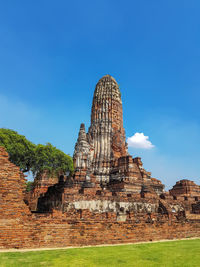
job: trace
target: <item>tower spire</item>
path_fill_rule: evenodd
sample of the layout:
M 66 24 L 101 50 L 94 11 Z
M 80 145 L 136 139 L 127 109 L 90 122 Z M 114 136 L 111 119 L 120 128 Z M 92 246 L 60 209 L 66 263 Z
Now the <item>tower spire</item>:
M 92 169 L 99 177 L 98 179 L 101 180 L 108 181 L 110 173 L 111 167 L 111 162 L 122 156 L 127 155 L 126 143 L 125 138 L 125 132 L 123 126 L 122 103 L 121 99 L 121 95 L 119 87 L 116 81 L 113 77 L 109 75 L 104 75 L 98 82 L 95 89 L 93 100 L 91 116 L 91 125 L 88 133 L 90 142 L 93 146 Z

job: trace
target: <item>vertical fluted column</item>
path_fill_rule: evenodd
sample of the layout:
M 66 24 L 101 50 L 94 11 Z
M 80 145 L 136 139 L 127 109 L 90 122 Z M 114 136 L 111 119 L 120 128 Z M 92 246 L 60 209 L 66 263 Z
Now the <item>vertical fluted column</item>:
M 94 157 L 92 160 L 93 171 L 99 175 L 103 175 L 109 173 L 110 169 L 110 162 L 114 159 L 127 154 L 125 142 L 125 138 L 123 126 L 122 109 L 121 95 L 119 89 L 118 85 L 114 78 L 108 75 L 107 75 L 100 79 L 96 86 L 93 101 L 91 119 L 91 125 L 89 129 L 89 134 L 93 141 Z

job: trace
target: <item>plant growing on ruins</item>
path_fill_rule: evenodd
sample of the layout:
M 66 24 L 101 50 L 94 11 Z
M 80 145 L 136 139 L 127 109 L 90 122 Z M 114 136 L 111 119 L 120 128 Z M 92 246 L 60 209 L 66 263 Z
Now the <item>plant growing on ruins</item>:
M 33 189 L 34 185 L 34 182 L 28 181 L 26 181 L 26 191 L 29 192 Z

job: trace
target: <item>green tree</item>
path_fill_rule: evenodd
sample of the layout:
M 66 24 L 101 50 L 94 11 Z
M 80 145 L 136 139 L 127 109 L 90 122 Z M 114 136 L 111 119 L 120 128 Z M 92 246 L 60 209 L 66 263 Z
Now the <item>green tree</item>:
M 50 175 L 57 175 L 64 174 L 68 171 L 73 172 L 73 162 L 71 157 L 55 147 L 48 143 L 45 145 L 36 145 L 31 142 L 25 138 L 25 136 L 19 134 L 15 131 L 8 129 L 0 128 L 0 146 L 4 146 L 8 153 L 11 162 L 20 167 L 20 170 L 24 172 L 32 171 L 33 175 L 35 176 L 45 170 L 48 170 Z
M 30 171 L 32 167 L 35 160 L 35 148 L 36 146 L 31 142 L 26 139 L 25 136 L 19 134 L 15 131 L 8 129 L 0 128 L 0 146 L 4 146 L 7 151 L 11 162 L 20 167 L 21 172 L 26 172 Z
M 73 162 L 71 157 L 60 150 L 53 146 L 49 143 L 45 145 L 40 144 L 36 146 L 35 153 L 35 161 L 31 170 L 35 176 L 44 170 L 48 170 L 50 175 L 52 174 L 55 175 L 59 175 L 64 174 L 68 171 L 73 172 Z

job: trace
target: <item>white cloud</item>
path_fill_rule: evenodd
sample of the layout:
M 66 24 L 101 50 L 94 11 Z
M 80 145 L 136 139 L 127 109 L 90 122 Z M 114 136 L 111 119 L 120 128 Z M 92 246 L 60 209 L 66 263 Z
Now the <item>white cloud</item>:
M 129 147 L 138 148 L 147 149 L 151 149 L 155 146 L 148 140 L 149 138 L 149 137 L 144 135 L 143 133 L 135 133 L 132 137 L 128 137 L 127 142 Z

